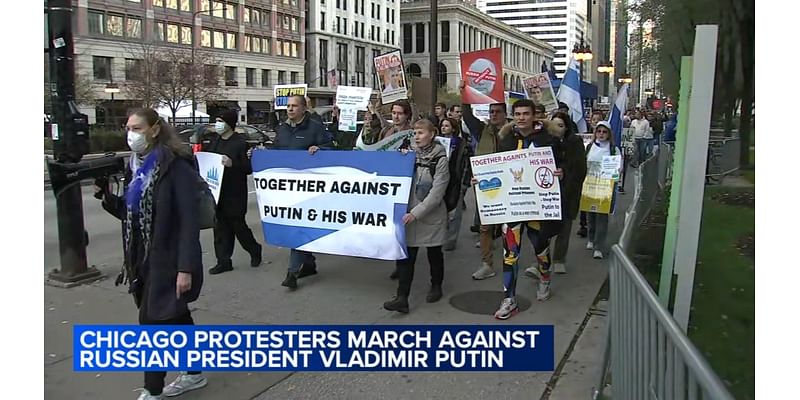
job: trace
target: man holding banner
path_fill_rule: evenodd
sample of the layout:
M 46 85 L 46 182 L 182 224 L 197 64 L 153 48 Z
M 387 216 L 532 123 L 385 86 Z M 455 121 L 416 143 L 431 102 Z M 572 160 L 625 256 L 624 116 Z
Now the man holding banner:
M 309 154 L 313 154 L 323 147 L 328 147 L 331 143 L 331 139 L 322 125 L 308 118 L 307 112 L 307 103 L 305 97 L 300 95 L 292 95 L 287 102 L 287 113 L 288 119 L 278 127 L 274 149 L 281 150 L 308 150 Z M 312 253 L 291 248 L 287 276 L 281 285 L 293 289 L 297 289 L 297 279 L 317 274 L 315 259 Z

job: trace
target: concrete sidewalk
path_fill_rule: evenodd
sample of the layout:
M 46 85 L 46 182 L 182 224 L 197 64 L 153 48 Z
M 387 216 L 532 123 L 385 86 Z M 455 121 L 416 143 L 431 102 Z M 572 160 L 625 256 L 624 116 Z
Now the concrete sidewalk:
M 388 279 L 394 263 L 345 257 L 318 255 L 319 275 L 302 279 L 298 291 L 290 292 L 280 285 L 286 273 L 287 250 L 265 246 L 264 263 L 260 268 L 249 268 L 247 255 L 237 246 L 234 256 L 235 271 L 205 278 L 203 293 L 194 305 L 193 316 L 196 324 L 554 324 L 556 334 L 556 366 L 567 356 L 563 372 L 546 373 L 208 373 L 209 384 L 206 388 L 183 395 L 181 399 L 374 399 L 378 398 L 393 399 L 534 399 L 550 397 L 564 399 L 588 396 L 597 375 L 589 372 L 596 369 L 602 356 L 604 331 L 602 317 L 589 324 L 582 330 L 590 339 L 576 337 L 608 273 L 605 262 L 592 259 L 584 241 L 573 234 L 568 259 L 568 274 L 553 276 L 553 299 L 542 303 L 535 300 L 535 280 L 521 275 L 518 284 L 518 294 L 534 302 L 531 307 L 507 321 L 496 321 L 492 316 L 466 313 L 453 307 L 449 302 L 454 295 L 477 290 L 496 291 L 498 296 L 491 309 L 498 307 L 502 296 L 501 274 L 485 281 L 473 281 L 470 276 L 480 262 L 479 249 L 474 246 L 478 235 L 468 232 L 474 205 L 466 210 L 457 251 L 445 253 L 444 299 L 434 304 L 425 303 L 429 275 L 426 257 L 419 257 L 411 297 L 411 314 L 401 315 L 385 311 L 381 304 L 395 293 L 397 283 Z M 77 324 L 110 323 L 136 324 L 137 311 L 125 288 L 112 285 L 122 259 L 117 245 L 103 260 L 91 260 L 108 278 L 94 284 L 68 289 L 45 286 L 45 397 L 49 399 L 134 399 L 136 394 L 129 391 L 142 386 L 142 373 L 77 373 L 72 371 L 72 325 Z M 210 230 L 201 234 L 206 268 L 214 265 L 213 240 Z M 530 243 L 525 239 L 519 272 L 531 264 L 533 258 Z M 247 220 L 258 239 L 263 237 L 256 213 L 251 209 Z M 619 210 L 612 220 L 610 235 L 617 237 L 625 213 Z M 618 210 L 626 209 L 631 195 L 619 197 Z M 501 271 L 502 256 L 499 244 L 495 256 L 495 267 Z M 561 393 L 561 382 L 566 382 L 571 390 Z M 475 204 L 470 194 L 467 203 Z M 577 350 L 566 355 L 571 346 Z

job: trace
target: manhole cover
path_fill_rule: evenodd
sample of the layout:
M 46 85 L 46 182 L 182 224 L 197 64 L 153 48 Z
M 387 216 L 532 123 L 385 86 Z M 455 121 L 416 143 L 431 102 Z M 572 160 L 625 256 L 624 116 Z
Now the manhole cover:
M 450 298 L 450 304 L 457 309 L 468 313 L 484 315 L 493 315 L 499 307 L 504 295 L 502 291 L 470 291 L 455 295 Z M 531 307 L 531 301 L 523 296 L 517 295 L 516 300 L 520 311 L 524 311 Z

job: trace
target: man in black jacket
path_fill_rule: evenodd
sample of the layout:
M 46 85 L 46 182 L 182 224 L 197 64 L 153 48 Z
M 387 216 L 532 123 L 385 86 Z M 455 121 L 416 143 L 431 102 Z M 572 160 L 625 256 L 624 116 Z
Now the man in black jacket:
M 287 113 L 288 119 L 278 127 L 274 148 L 280 150 L 307 150 L 312 155 L 322 148 L 329 148 L 333 139 L 326 131 L 323 125 L 311 119 L 307 109 L 307 103 L 305 97 L 297 95 L 288 98 Z M 293 289 L 297 289 L 297 279 L 317 274 L 315 258 L 311 252 L 291 249 L 287 274 L 281 285 Z
M 250 254 L 252 267 L 258 267 L 262 261 L 262 247 L 256 240 L 252 232 L 245 222 L 245 216 L 247 211 L 248 195 L 247 178 L 252 172 L 246 140 L 242 135 L 234 131 L 238 117 L 235 110 L 227 110 L 221 116 L 217 117 L 214 129 L 217 132 L 203 148 L 204 151 L 222 154 L 225 168 L 216 213 L 216 225 L 214 229 L 214 242 L 217 265 L 209 270 L 209 274 L 217 274 L 233 270 L 231 258 L 234 248 L 234 238 L 238 239 L 242 247 Z

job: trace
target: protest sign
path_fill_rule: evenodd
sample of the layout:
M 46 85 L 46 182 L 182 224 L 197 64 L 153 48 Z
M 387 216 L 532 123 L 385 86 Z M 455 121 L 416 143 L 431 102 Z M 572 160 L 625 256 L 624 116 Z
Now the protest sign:
M 216 203 L 218 204 L 224 171 L 224 167 L 222 163 L 222 154 L 206 152 L 197 152 L 195 155 L 197 162 L 200 176 L 206 181 L 211 191 Z
M 389 104 L 398 100 L 407 99 L 407 85 L 405 78 L 404 69 L 400 50 L 397 50 L 378 56 L 373 59 L 376 73 L 379 78 L 382 102 L 385 104 Z
M 321 253 L 389 260 L 395 260 L 407 257 L 404 225 L 401 219 L 407 210 L 415 156 L 396 152 L 351 152 L 321 151 L 313 155 L 297 150 L 257 150 L 253 152 L 252 164 L 258 205 L 266 242 L 276 246 Z
M 621 146 L 626 156 L 633 156 L 635 153 L 635 140 L 633 134 L 633 129 L 629 128 L 623 128 L 621 138 L 622 136 L 622 142 Z
M 363 87 L 343 86 L 341 85 L 337 87 L 335 105 L 341 109 L 347 109 L 366 110 L 367 108 L 372 91 L 372 89 Z
M 520 100 L 525 98 L 525 93 L 515 92 L 504 92 L 504 97 L 507 109 L 509 115 L 513 116 L 513 104 Z
M 503 89 L 503 73 L 501 51 L 500 47 L 460 54 L 461 71 L 462 79 L 467 84 L 462 94 L 462 102 L 465 104 L 482 104 L 499 103 L 504 102 Z
M 449 158 L 452 151 L 451 146 L 451 137 L 436 136 L 434 140 L 435 140 L 439 143 L 445 148 L 446 152 L 446 156 Z
M 356 131 L 358 110 L 354 108 L 346 108 L 344 109 L 340 109 L 338 127 L 339 131 L 347 131 L 354 132 Z
M 489 117 L 489 112 L 490 104 L 476 104 L 472 106 L 473 115 L 478 119 L 484 122 L 488 121 Z
M 601 178 L 607 179 L 618 180 L 619 178 L 622 160 L 620 155 L 612 155 L 610 156 L 604 156 L 601 162 Z
M 559 179 L 553 174 L 556 167 L 551 147 L 541 147 L 496 153 L 470 158 L 473 174 L 478 181 L 476 192 L 477 206 L 482 224 L 487 225 L 521 221 L 544 220 L 561 220 L 561 197 Z
M 275 85 L 274 90 L 274 110 L 285 110 L 287 107 L 289 97 L 295 95 L 306 96 L 307 90 L 307 84 L 293 84 L 289 85 Z
M 376 143 L 369 145 L 364 144 L 362 138 L 363 132 L 358 136 L 356 144 L 356 150 L 373 151 L 395 151 L 401 148 L 406 141 L 412 140 L 414 135 L 414 131 L 410 129 L 403 131 L 397 132 L 390 136 Z
M 548 73 L 543 73 L 537 74 L 523 80 L 523 84 L 527 97 L 532 100 L 537 104 L 545 105 L 546 112 L 550 112 L 556 110 L 558 106 L 555 93 L 552 86 Z
M 614 180 L 603 177 L 603 167 L 601 162 L 587 162 L 587 174 L 582 187 L 582 194 L 580 202 L 580 210 L 583 211 L 604 214 L 608 214 L 612 211 L 611 207 L 614 193 Z

